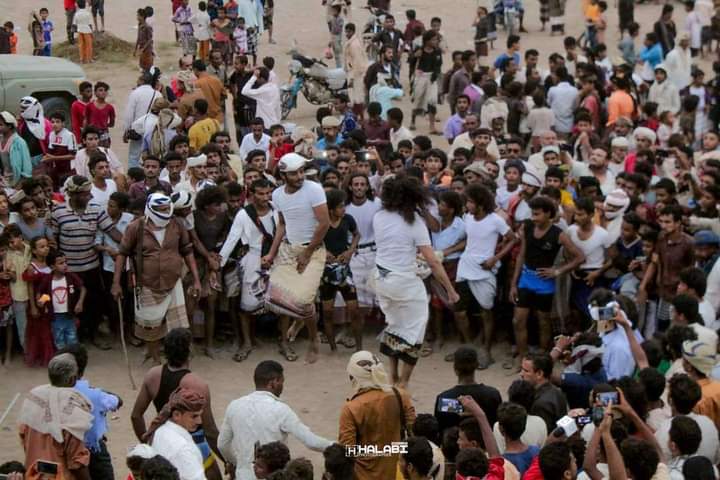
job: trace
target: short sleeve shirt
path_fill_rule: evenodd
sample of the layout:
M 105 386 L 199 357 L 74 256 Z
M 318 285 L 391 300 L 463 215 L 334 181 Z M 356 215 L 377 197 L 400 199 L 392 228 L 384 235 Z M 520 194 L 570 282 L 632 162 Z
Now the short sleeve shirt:
M 334 256 L 339 255 L 346 251 L 350 244 L 349 240 L 353 233 L 357 231 L 357 225 L 354 219 L 351 215 L 345 214 L 336 227 L 330 226 L 324 240 L 325 246 L 328 252 Z
M 319 184 L 305 179 L 300 189 L 291 194 L 287 193 L 285 187 L 278 188 L 273 193 L 272 198 L 273 204 L 283 217 L 286 229 L 286 238 L 292 245 L 302 245 L 311 241 L 318 222 L 313 209 L 318 206 L 326 204 L 325 192 Z
M 376 243 L 376 261 L 377 265 L 395 272 L 410 272 L 416 270 L 416 249 L 420 246 L 430 246 L 431 242 L 427 226 L 421 217 L 417 213 L 412 224 L 407 223 L 399 213 L 381 210 L 375 214 L 373 221 Z

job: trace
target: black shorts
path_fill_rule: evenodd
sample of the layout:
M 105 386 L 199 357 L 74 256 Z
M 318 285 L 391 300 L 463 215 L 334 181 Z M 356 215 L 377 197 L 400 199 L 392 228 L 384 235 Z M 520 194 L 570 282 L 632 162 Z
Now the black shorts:
M 91 11 L 93 16 L 95 16 L 99 15 L 104 18 L 104 0 L 93 0 L 92 2 Z
M 523 288 L 518 288 L 518 300 L 516 305 L 521 308 L 533 309 L 540 312 L 548 313 L 552 310 L 552 306 L 554 294 L 541 294 L 537 293 L 532 290 Z
M 339 291 L 345 302 L 353 301 L 357 301 L 357 294 L 355 286 L 347 282 L 346 282 L 341 285 L 336 285 L 324 282 L 322 282 L 319 289 L 320 293 L 320 298 L 322 302 L 329 302 L 335 300 L 337 292 Z
M 467 281 L 460 281 L 455 284 L 455 289 L 459 296 L 458 302 L 454 304 L 453 310 L 456 312 L 467 312 L 471 308 L 475 309 L 479 308 L 478 303 L 473 294 L 469 286 Z
M 264 29 L 269 29 L 273 24 L 273 18 L 272 14 L 268 15 L 263 16 L 263 23 Z

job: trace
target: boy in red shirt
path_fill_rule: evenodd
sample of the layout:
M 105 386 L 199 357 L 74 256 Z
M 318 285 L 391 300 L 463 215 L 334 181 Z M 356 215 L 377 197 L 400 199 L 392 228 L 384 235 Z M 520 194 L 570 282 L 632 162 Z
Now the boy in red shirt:
M 95 100 L 87 103 L 85 110 L 85 119 L 84 126 L 93 126 L 99 130 L 99 143 L 101 147 L 110 148 L 111 144 L 109 129 L 114 127 L 116 114 L 113 105 L 106 102 L 106 98 L 110 88 L 108 84 L 99 80 L 95 85 L 94 89 L 95 95 Z
M 286 154 L 294 151 L 294 146 L 290 143 L 286 143 L 286 133 L 284 127 L 278 124 L 270 127 L 270 135 L 271 137 L 269 151 L 269 160 L 268 171 L 273 172 L 281 157 Z
M 48 138 L 48 151 L 43 158 L 43 162 L 46 167 L 46 171 L 52 180 L 54 185 L 61 185 L 64 180 L 70 173 L 70 165 L 77 152 L 77 147 L 76 138 L 70 131 L 65 128 L 65 115 L 61 112 L 54 112 L 50 115 L 50 119 L 52 126 L 52 130 Z
M 71 106 L 71 115 L 72 131 L 76 139 L 81 138 L 81 134 L 85 121 L 85 111 L 86 107 L 92 98 L 93 92 L 93 88 L 91 83 L 87 81 L 84 81 L 79 84 L 79 90 L 80 98 L 74 101 Z

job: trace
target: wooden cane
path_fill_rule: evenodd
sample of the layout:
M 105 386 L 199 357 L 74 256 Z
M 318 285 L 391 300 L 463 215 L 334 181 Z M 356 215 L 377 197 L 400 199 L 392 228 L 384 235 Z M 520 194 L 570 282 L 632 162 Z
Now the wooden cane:
M 130 381 L 133 390 L 137 390 L 137 388 L 133 376 L 129 359 L 125 338 L 124 331 L 124 318 L 122 304 L 122 300 L 118 297 L 117 303 L 119 314 L 119 323 L 121 344 L 123 351 Z

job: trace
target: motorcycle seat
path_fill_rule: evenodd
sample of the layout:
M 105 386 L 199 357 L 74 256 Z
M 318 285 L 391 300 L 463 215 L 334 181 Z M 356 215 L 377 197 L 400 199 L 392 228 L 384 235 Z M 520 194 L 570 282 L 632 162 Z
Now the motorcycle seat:
M 292 58 L 297 61 L 301 63 L 301 65 L 305 68 L 310 68 L 316 61 L 307 57 L 304 56 L 296 53 L 292 55 Z

